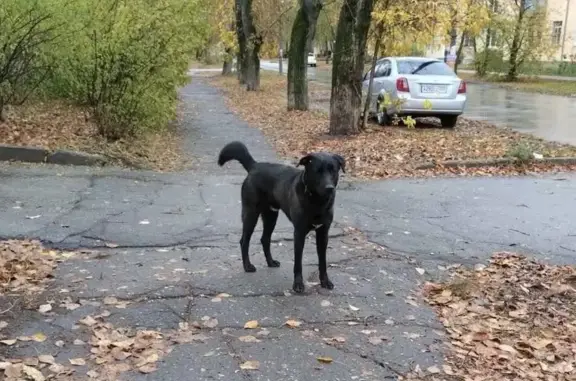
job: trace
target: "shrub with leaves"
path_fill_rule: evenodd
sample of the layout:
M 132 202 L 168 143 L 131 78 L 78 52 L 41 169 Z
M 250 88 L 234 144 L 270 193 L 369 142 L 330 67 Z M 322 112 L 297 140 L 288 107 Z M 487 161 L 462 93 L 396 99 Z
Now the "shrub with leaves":
M 59 26 L 55 21 L 48 2 L 44 2 L 24 0 L 14 0 L 3 2 L 0 8 L 0 121 L 4 121 L 4 108 L 8 105 L 20 105 L 29 97 L 46 78 L 52 67 L 53 61 L 47 59 L 44 54 L 47 49 L 59 36 L 58 30 Z
M 201 42 L 205 29 L 204 19 L 199 0 L 163 0 L 152 2 L 145 0 L 122 1 L 114 0 L 103 0 L 96 2 L 85 0 L 71 0 L 62 5 L 60 17 L 68 21 L 66 39 L 53 54 L 61 57 L 60 64 L 48 84 L 47 89 L 50 93 L 68 98 L 90 107 L 98 124 L 100 134 L 111 140 L 133 136 L 139 132 L 161 129 L 174 117 L 177 103 L 177 89 L 187 81 L 186 73 L 192 52 Z

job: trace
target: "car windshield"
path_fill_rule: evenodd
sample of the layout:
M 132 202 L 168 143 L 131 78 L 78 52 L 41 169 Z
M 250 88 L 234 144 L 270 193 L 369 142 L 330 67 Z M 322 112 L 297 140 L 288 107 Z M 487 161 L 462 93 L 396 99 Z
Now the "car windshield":
M 399 74 L 431 75 L 437 75 L 454 76 L 455 74 L 449 66 L 443 62 L 434 60 L 433 61 L 415 60 L 397 60 Z

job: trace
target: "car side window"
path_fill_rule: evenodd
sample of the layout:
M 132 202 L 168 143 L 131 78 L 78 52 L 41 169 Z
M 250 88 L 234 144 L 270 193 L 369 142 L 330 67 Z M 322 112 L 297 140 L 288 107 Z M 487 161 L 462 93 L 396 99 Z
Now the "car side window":
M 384 73 L 384 67 L 382 63 L 380 63 L 376 65 L 374 75 L 375 78 L 382 77 Z
M 382 65 L 383 65 L 383 71 L 382 76 L 387 77 L 391 75 L 391 64 L 389 61 L 385 61 Z

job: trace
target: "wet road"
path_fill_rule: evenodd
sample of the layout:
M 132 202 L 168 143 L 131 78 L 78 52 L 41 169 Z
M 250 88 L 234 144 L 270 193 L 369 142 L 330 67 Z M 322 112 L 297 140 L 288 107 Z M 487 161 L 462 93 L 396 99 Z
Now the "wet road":
M 576 145 L 576 129 L 573 125 L 573 121 L 576 120 L 576 98 L 513 91 L 485 84 L 468 84 L 467 88 L 468 94 L 468 99 L 465 116 L 471 119 L 483 120 L 501 126 L 506 126 L 518 131 L 532 134 L 547 140 Z M 309 79 L 317 82 L 329 84 L 331 80 L 331 73 L 327 71 L 318 71 L 314 68 L 309 68 Z M 265 70 L 278 70 L 278 64 L 274 62 L 262 61 L 261 68 Z

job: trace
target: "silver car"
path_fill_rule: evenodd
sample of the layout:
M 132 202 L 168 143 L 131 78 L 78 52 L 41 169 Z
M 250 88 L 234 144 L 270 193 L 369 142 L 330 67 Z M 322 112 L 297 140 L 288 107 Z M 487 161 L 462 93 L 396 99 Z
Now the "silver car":
M 466 83 L 456 75 L 452 69 L 441 60 L 421 57 L 386 57 L 378 60 L 375 69 L 375 76 L 371 96 L 370 113 L 376 116 L 378 122 L 381 126 L 389 123 L 392 115 L 419 117 L 438 117 L 443 127 L 453 128 L 457 122 L 458 116 L 464 112 L 466 101 Z M 363 78 L 363 93 L 367 94 L 370 75 L 369 71 Z

